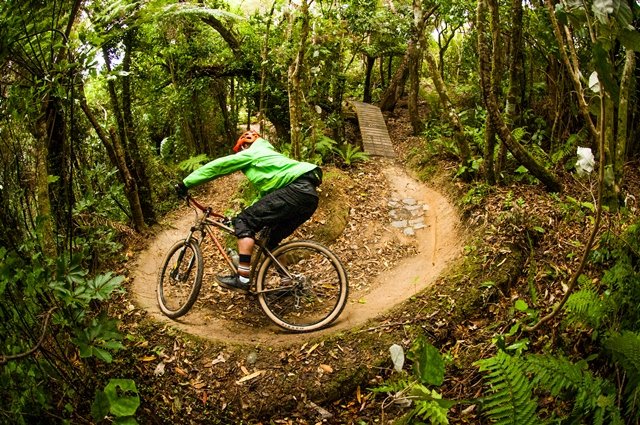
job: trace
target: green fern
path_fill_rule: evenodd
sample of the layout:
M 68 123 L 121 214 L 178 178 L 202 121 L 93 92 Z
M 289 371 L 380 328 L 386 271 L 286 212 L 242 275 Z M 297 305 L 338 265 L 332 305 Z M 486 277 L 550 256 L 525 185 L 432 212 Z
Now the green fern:
M 503 351 L 499 351 L 496 356 L 478 361 L 479 370 L 486 373 L 486 380 L 491 387 L 492 394 L 488 395 L 484 400 L 484 408 L 485 414 L 495 425 L 511 425 L 522 424 L 527 425 L 538 424 L 539 420 L 536 414 L 537 403 L 533 396 L 533 387 L 525 375 L 525 362 L 520 358 L 511 356 Z
M 191 157 L 183 161 L 178 164 L 178 168 L 189 173 L 199 168 L 206 162 L 208 162 L 208 158 L 206 154 L 201 154 L 195 157 Z
M 615 363 L 620 366 L 627 376 L 628 382 L 624 393 L 626 397 L 625 404 L 627 409 L 627 414 L 633 415 L 636 420 L 640 417 L 640 409 L 638 409 L 638 405 L 640 398 L 640 334 L 629 331 L 625 331 L 620 334 L 611 337 L 604 342 L 604 346 L 607 352 Z
M 576 134 L 571 134 L 568 138 L 564 144 L 556 151 L 551 155 L 551 160 L 553 164 L 557 164 L 560 162 L 564 162 L 569 157 L 576 154 L 576 149 L 578 145 L 582 140 L 580 136 Z
M 570 295 L 567 301 L 566 308 L 566 317 L 565 322 L 567 326 L 580 328 L 586 326 L 598 330 L 603 326 L 603 322 L 611 311 L 610 304 L 607 299 L 601 296 L 591 281 L 584 276 L 580 276 L 579 281 L 581 288 L 580 290 Z
M 453 402 L 442 400 L 442 395 L 435 390 L 431 390 L 420 384 L 415 384 L 408 393 L 408 398 L 414 401 L 415 407 L 412 411 L 394 423 L 395 425 L 408 424 L 414 424 L 414 418 L 418 418 L 422 421 L 428 421 L 432 424 L 443 425 L 449 424 L 447 416 L 448 410 Z
M 536 355 L 531 355 L 526 357 L 526 364 L 525 368 L 526 372 L 531 374 L 532 378 L 532 384 L 537 387 L 540 387 L 550 392 L 551 396 L 555 397 L 563 391 L 579 387 L 583 380 L 583 371 L 586 367 L 586 360 L 573 364 L 566 358 L 562 356 L 557 357 Z
M 532 375 L 532 384 L 536 387 L 550 392 L 551 396 L 556 397 L 560 395 L 564 398 L 571 397 L 573 401 L 573 410 L 570 417 L 576 419 L 591 418 L 593 425 L 607 424 L 623 424 L 620 413 L 616 405 L 616 389 L 611 383 L 599 377 L 595 377 L 588 369 L 587 359 L 573 364 L 565 356 L 537 355 L 531 355 L 526 357 L 525 371 Z
M 368 160 L 370 155 L 364 152 L 361 152 L 359 147 L 355 147 L 349 143 L 345 143 L 342 148 L 333 148 L 333 151 L 341 157 L 345 164 L 345 165 L 350 166 L 354 163 L 360 161 L 364 161 Z

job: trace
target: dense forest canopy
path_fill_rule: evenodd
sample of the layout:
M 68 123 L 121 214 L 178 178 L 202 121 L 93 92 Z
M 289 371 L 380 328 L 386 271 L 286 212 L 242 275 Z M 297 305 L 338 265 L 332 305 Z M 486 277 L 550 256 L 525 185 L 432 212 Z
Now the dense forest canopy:
M 414 134 L 426 140 L 425 158 L 444 156 L 456 160 L 452 177 L 468 184 L 490 187 L 511 182 L 544 186 L 549 193 L 563 193 L 562 174 L 576 170 L 576 148 L 588 147 L 594 155 L 599 187 L 594 203 L 599 211 L 624 211 L 628 200 L 624 166 L 640 152 L 640 67 L 634 53 L 640 49 L 640 4 L 630 0 L 513 0 L 430 0 L 409 2 L 402 0 L 275 0 L 246 11 L 222 1 L 1 0 L 0 7 L 0 293 L 2 392 L 0 416 L 8 422 L 27 423 L 35 411 L 42 418 L 68 419 L 94 402 L 97 382 L 91 374 L 91 361 L 110 362 L 124 346 L 115 320 L 106 313 L 109 299 L 122 288 L 124 278 L 108 270 L 120 258 L 127 235 L 143 235 L 177 204 L 170 185 L 211 159 L 228 154 L 241 131 L 255 124 L 278 149 L 291 157 L 319 164 L 349 164 L 360 141 L 348 139 L 345 129 L 353 115 L 349 100 L 377 104 L 387 115 L 406 103 Z M 628 404 L 616 414 L 608 403 L 606 413 L 613 423 L 637 423 L 639 382 L 637 240 L 610 249 L 607 256 L 629 248 L 631 259 L 614 272 L 630 315 L 600 333 L 623 340 L 629 350 L 613 355 L 627 373 L 620 393 Z M 426 103 L 432 113 L 426 117 L 419 107 Z M 594 231 L 586 250 L 596 243 Z

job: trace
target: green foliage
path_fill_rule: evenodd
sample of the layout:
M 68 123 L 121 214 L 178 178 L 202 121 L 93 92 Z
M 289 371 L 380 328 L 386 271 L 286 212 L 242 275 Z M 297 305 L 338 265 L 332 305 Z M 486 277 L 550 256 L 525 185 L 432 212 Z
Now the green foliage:
M 631 416 L 637 421 L 640 417 L 639 398 L 640 400 L 640 336 L 637 332 L 623 331 L 622 333 L 613 335 L 605 341 L 603 345 L 607 353 L 617 366 L 621 368 L 627 379 L 624 392 L 625 398 L 626 413 Z
M 532 374 L 532 382 L 535 386 L 549 392 L 552 397 L 559 398 L 571 397 L 573 404 L 573 409 L 570 415 L 569 422 L 591 418 L 591 423 L 600 425 L 605 424 L 622 424 L 620 412 L 616 405 L 616 389 L 611 383 L 601 378 L 593 376 L 592 372 L 587 369 L 587 360 L 582 360 L 574 364 L 562 356 L 549 356 L 529 355 L 525 363 L 525 371 Z
M 316 139 L 312 152 L 310 147 L 311 141 L 309 140 L 305 140 L 303 151 L 303 155 L 307 161 L 317 164 L 321 164 L 326 161 L 333 152 L 337 144 L 335 140 L 323 135 L 322 135 Z
M 365 161 L 369 160 L 369 154 L 364 152 L 360 152 L 360 147 L 355 147 L 348 143 L 344 143 L 341 148 L 332 148 L 333 152 L 337 154 L 342 160 L 346 166 L 350 166 L 357 162 L 361 161 Z
M 115 417 L 114 424 L 127 425 L 134 425 L 138 423 L 133 417 L 140 404 L 139 394 L 134 381 L 130 379 L 110 379 L 109 382 L 102 391 L 96 391 L 94 401 L 91 407 L 91 413 L 94 420 L 99 423 L 107 419 L 109 413 Z
M 415 408 L 394 423 L 397 425 L 404 424 L 414 424 L 417 420 L 428 421 L 432 424 L 448 424 L 447 414 L 448 410 L 455 402 L 442 399 L 442 395 L 433 389 L 429 389 L 426 385 L 442 385 L 444 378 L 445 367 L 443 358 L 437 348 L 427 342 L 425 335 L 418 335 L 407 355 L 408 359 L 413 360 L 412 370 L 414 380 L 409 380 L 403 376 L 395 380 L 389 380 L 381 386 L 370 390 L 376 393 L 395 393 L 391 396 L 398 402 L 408 405 L 415 403 Z
M 566 161 L 569 157 L 573 155 L 575 156 L 577 147 L 583 142 L 584 137 L 579 134 L 571 134 L 567 139 L 563 145 L 559 147 L 556 151 L 552 153 L 551 158 L 551 163 L 556 164 Z M 570 165 L 570 169 L 576 164 L 574 159 L 574 163 Z
M 78 328 L 75 329 L 76 337 L 70 340 L 79 348 L 80 358 L 87 358 L 93 355 L 109 364 L 112 360 L 112 355 L 106 350 L 117 350 L 124 347 L 119 341 L 124 337 L 119 332 L 117 326 L 120 320 L 114 319 L 109 319 L 105 310 L 95 319 L 93 319 L 88 327 L 82 329 Z
M 566 322 L 567 326 L 580 327 L 587 327 L 597 331 L 600 330 L 609 313 L 615 312 L 615 307 L 611 302 L 611 298 L 606 295 L 601 296 L 598 292 L 596 287 L 591 280 L 581 274 L 578 281 L 580 289 L 569 296 L 566 305 Z
M 74 347 L 78 348 L 81 360 L 93 356 L 107 362 L 112 360 L 110 352 L 122 348 L 120 341 L 122 337 L 117 328 L 117 320 L 108 318 L 106 311 L 94 317 L 93 311 L 114 294 L 122 291 L 121 286 L 124 278 L 107 273 L 91 276 L 83 265 L 87 252 L 82 251 L 72 255 L 64 252 L 54 261 L 38 255 L 25 259 L 15 252 L 0 248 L 0 302 L 4 307 L 0 312 L 0 319 L 5 324 L 0 332 L 0 354 L 19 356 L 35 346 L 37 337 L 43 332 L 43 313 L 52 315 L 45 332 L 48 356 L 27 355 L 8 362 L 0 374 L 0 390 L 5 396 L 0 401 L 1 410 L 18 415 L 24 412 L 39 415 L 52 408 L 52 397 L 56 399 L 56 404 L 65 400 L 69 401 L 66 411 L 74 411 L 73 405 L 82 402 L 77 396 L 76 387 L 84 388 L 91 383 L 80 373 L 84 366 L 81 362 L 66 362 L 59 360 L 73 357 Z
M 421 383 L 437 386 L 443 385 L 444 377 L 445 367 L 443 358 L 437 348 L 427 342 L 424 335 L 419 335 L 414 342 L 412 347 L 407 354 L 407 358 L 413 361 L 412 369 L 414 376 L 418 378 Z
M 498 425 L 507 425 L 523 424 L 530 425 L 539 423 L 536 413 L 537 404 L 533 397 L 533 386 L 526 376 L 521 359 L 517 356 L 511 356 L 500 349 L 496 356 L 481 360 L 476 363 L 481 372 L 486 372 L 485 378 L 490 387 L 491 393 L 482 400 L 484 413 L 492 422 Z
M 203 166 L 207 162 L 209 161 L 207 154 L 201 154 L 194 157 L 191 157 L 183 161 L 178 164 L 178 168 L 183 171 L 190 173 Z

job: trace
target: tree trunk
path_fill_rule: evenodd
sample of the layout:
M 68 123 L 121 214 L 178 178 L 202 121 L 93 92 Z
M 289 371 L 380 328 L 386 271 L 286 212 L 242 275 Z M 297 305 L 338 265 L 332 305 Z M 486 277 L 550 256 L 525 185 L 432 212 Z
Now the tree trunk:
M 493 46 L 492 58 L 491 89 L 498 100 L 502 94 L 501 86 L 502 74 L 502 38 L 500 32 L 499 5 L 497 0 L 489 0 L 488 3 L 490 11 L 491 27 Z M 494 166 L 494 162 L 496 141 L 496 131 L 491 120 L 487 115 L 485 122 L 485 140 L 484 167 L 485 181 L 491 185 L 496 185 L 496 174 Z
M 562 191 L 562 186 L 555 176 L 538 163 L 535 160 L 518 142 L 512 135 L 509 129 L 505 123 L 499 109 L 496 97 L 491 88 L 491 84 L 489 60 L 490 55 L 485 35 L 486 29 L 485 19 L 487 8 L 486 0 L 479 0 L 477 8 L 478 51 L 479 51 L 480 79 L 484 99 L 491 120 L 502 140 L 506 145 L 516 160 L 526 168 L 550 190 L 556 192 Z
M 380 101 L 380 108 L 382 112 L 392 112 L 394 109 L 403 92 L 405 84 L 409 74 L 409 64 L 412 50 L 415 43 L 414 40 L 410 40 L 408 44 L 407 51 L 399 67 L 390 82 Z
M 271 7 L 266 24 L 263 48 L 262 53 L 262 59 L 260 79 L 260 95 L 258 107 L 258 121 L 260 134 L 263 134 L 264 130 L 264 125 L 265 109 L 267 105 L 265 93 L 266 78 L 268 58 L 269 46 L 270 28 L 274 11 L 276 5 L 276 1 L 274 1 Z
M 567 42 L 570 49 L 573 61 L 570 60 L 565 48 L 564 39 L 561 32 L 560 27 L 555 17 L 555 10 L 551 0 L 545 0 L 545 4 L 547 8 L 555 36 L 558 43 L 559 51 L 561 57 L 573 84 L 574 89 L 578 102 L 580 114 L 583 119 L 591 137 L 591 145 L 594 149 L 599 138 L 599 134 L 591 118 L 585 98 L 581 83 L 579 70 L 577 67 L 577 57 L 573 48 L 572 37 L 567 37 Z M 565 27 L 566 33 L 569 30 Z
M 48 157 L 48 146 L 46 129 L 46 125 L 43 120 L 38 125 L 42 131 L 38 131 L 38 135 L 36 145 L 36 178 L 37 214 L 41 221 L 41 236 L 40 245 L 42 250 L 46 257 L 51 258 L 57 258 L 57 251 L 49 189 L 47 157 Z
M 300 126 L 302 119 L 302 111 L 301 74 L 304 60 L 304 56 L 309 30 L 309 5 L 306 0 L 303 0 L 301 6 L 302 21 L 301 28 L 299 49 L 295 59 L 289 66 L 289 97 L 290 119 L 292 156 L 299 161 L 301 155 L 302 134 Z
M 408 107 L 410 120 L 413 131 L 413 135 L 419 135 L 424 129 L 423 124 L 420 119 L 418 109 L 419 88 L 420 78 L 421 52 L 422 47 L 421 42 L 425 26 L 423 18 L 422 4 L 419 1 L 413 0 L 414 20 L 414 25 L 412 38 L 415 40 L 414 48 L 410 50 L 409 73 L 410 88 L 408 98 Z
M 620 89 L 620 99 L 618 107 L 618 114 L 616 144 L 614 150 L 615 159 L 613 163 L 614 179 L 614 187 L 617 195 L 619 198 L 624 180 L 624 168 L 626 157 L 628 135 L 627 131 L 629 111 L 629 102 L 631 90 L 633 83 L 633 75 L 635 67 L 635 51 L 626 49 L 626 54 L 625 63 L 622 75 Z
M 440 101 L 445 117 L 454 131 L 454 137 L 463 168 L 461 178 L 465 181 L 471 181 L 471 175 L 469 171 L 471 156 L 469 144 L 459 117 L 453 105 L 450 100 L 446 86 L 439 73 L 435 59 L 429 49 L 425 49 L 424 55 L 430 74 L 439 97 Z
M 131 220 L 136 231 L 141 232 L 146 228 L 144 217 L 138 195 L 137 183 L 130 173 L 123 154 L 120 148 L 115 130 L 110 129 L 111 141 L 100 125 L 90 109 L 83 94 L 81 94 L 80 104 L 82 109 L 92 125 L 105 148 L 112 164 L 118 170 L 117 174 L 120 182 L 124 184 L 124 192 L 130 206 L 131 212 Z
M 140 203 L 146 224 L 152 224 L 156 222 L 156 215 L 154 210 L 150 183 L 147 174 L 146 165 L 142 157 L 142 150 L 138 144 L 138 140 L 133 121 L 131 94 L 131 79 L 130 75 L 131 61 L 131 53 L 134 47 L 135 37 L 134 30 L 129 30 L 126 34 L 124 39 L 125 47 L 125 53 L 123 61 L 122 95 L 123 118 L 125 129 L 126 139 L 122 141 L 128 152 L 131 159 L 131 174 L 136 179 Z
M 366 63 L 365 78 L 364 87 L 363 102 L 367 103 L 371 103 L 371 76 L 376 59 L 375 57 L 367 56 L 366 59 Z

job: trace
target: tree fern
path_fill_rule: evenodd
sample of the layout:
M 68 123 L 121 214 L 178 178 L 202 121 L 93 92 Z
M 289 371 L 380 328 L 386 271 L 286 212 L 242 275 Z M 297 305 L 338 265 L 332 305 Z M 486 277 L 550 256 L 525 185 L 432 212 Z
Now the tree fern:
M 533 397 L 533 387 L 525 374 L 525 364 L 521 358 L 511 356 L 503 351 L 499 351 L 496 356 L 478 361 L 479 370 L 486 373 L 485 379 L 491 387 L 492 394 L 488 395 L 484 400 L 484 410 L 489 419 L 497 425 L 536 424 L 540 423 L 536 413 L 537 402 Z
M 622 368 L 626 375 L 628 380 L 624 394 L 626 398 L 625 403 L 627 414 L 633 415 L 636 420 L 640 417 L 640 409 L 638 409 L 638 403 L 640 403 L 640 334 L 629 331 L 625 331 L 622 333 L 611 337 L 604 342 L 604 346 L 607 352 L 615 363 Z

